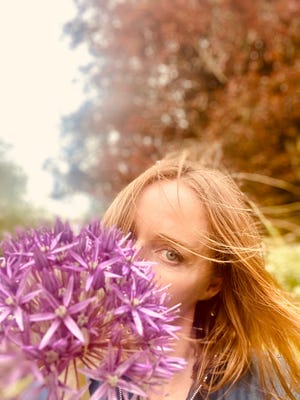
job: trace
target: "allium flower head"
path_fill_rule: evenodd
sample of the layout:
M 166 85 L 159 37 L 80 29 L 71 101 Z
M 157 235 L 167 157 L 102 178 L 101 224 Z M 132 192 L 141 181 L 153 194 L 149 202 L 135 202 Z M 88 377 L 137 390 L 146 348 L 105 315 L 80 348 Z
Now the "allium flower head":
M 78 234 L 74 233 L 68 223 L 57 220 L 53 228 L 43 227 L 19 233 L 17 237 L 7 239 L 1 243 L 2 256 L 0 262 L 0 366 L 6 360 L 16 359 L 14 373 L 1 371 L 2 381 L 10 381 L 29 372 L 35 381 L 35 390 L 47 390 L 49 399 L 81 398 L 82 390 L 68 386 L 67 378 L 70 367 L 74 368 L 76 377 L 79 369 L 88 377 L 103 382 L 95 395 L 116 399 L 116 387 L 142 395 L 147 385 L 156 384 L 169 377 L 184 365 L 182 360 L 170 357 L 168 353 L 177 329 L 173 324 L 177 308 L 167 309 L 165 291 L 155 285 L 150 263 L 139 259 L 134 243 L 115 228 L 104 228 L 98 220 L 82 228 Z

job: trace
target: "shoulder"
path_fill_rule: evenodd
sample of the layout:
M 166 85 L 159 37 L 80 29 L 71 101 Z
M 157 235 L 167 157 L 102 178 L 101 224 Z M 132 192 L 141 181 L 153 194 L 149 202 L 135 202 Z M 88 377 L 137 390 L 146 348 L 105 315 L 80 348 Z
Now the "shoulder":
M 259 381 L 259 376 L 255 368 L 247 371 L 233 386 L 225 387 L 214 393 L 209 396 L 209 400 L 222 400 L 220 399 L 229 400 L 265 400 L 266 396 L 266 392 L 261 388 Z M 282 396 L 284 396 L 284 392 L 278 381 L 275 385 L 278 392 L 276 392 Z M 300 400 L 300 393 L 294 393 L 295 399 Z
M 208 398 L 211 400 L 218 400 L 222 399 L 231 400 L 265 400 L 265 393 L 261 389 L 259 384 L 257 375 L 252 372 L 248 371 L 232 386 L 225 387 L 214 393 Z

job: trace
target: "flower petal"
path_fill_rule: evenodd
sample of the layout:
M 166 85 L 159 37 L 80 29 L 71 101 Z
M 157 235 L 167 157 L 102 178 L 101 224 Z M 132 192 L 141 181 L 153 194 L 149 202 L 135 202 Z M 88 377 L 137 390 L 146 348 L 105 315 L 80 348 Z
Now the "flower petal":
M 39 346 L 39 350 L 42 350 L 49 342 L 51 338 L 54 334 L 58 328 L 60 326 L 61 322 L 60 320 L 56 319 L 51 325 L 50 327 L 44 336 Z
M 68 312 L 71 314 L 77 313 L 83 310 L 84 309 L 97 298 L 93 297 L 91 297 L 79 303 L 75 304 L 70 307 L 69 306 Z
M 74 277 L 75 276 L 71 275 L 67 286 L 66 291 L 63 297 L 63 303 L 65 307 L 69 307 L 68 306 L 70 303 L 72 297 L 74 284 Z
M 0 310 L 0 322 L 4 321 L 7 317 L 7 316 L 11 314 L 11 312 L 10 308 L 6 307 L 5 309 Z
M 39 290 L 36 290 L 25 295 L 21 297 L 20 304 L 23 304 L 29 302 L 31 300 L 37 295 L 43 291 L 41 289 L 37 289 Z
M 20 307 L 17 307 L 14 312 L 14 317 L 15 315 L 16 322 L 20 330 L 23 331 L 24 329 L 23 317 L 22 310 Z
M 76 323 L 70 316 L 66 316 L 63 321 L 66 326 L 72 334 L 78 338 L 82 343 L 85 343 L 85 339 L 82 332 Z
M 164 316 L 160 313 L 158 313 L 154 311 L 149 309 L 150 308 L 141 307 L 139 308 L 140 312 L 141 312 L 155 318 L 162 319 L 164 319 Z
M 83 258 L 76 253 L 76 252 L 71 250 L 69 254 L 81 265 L 87 269 L 88 269 L 88 265 L 87 264 L 83 259 Z
M 29 316 L 29 320 L 32 322 L 37 322 L 50 320 L 55 318 L 55 314 L 53 313 L 36 313 L 38 314 L 33 314 Z
M 86 291 L 90 291 L 89 290 L 92 284 L 94 277 L 93 275 L 88 275 L 87 280 L 86 278 L 85 289 Z
M 143 336 L 143 327 L 141 319 L 138 313 L 134 308 L 132 311 L 132 315 L 137 331 L 137 333 L 141 336 Z

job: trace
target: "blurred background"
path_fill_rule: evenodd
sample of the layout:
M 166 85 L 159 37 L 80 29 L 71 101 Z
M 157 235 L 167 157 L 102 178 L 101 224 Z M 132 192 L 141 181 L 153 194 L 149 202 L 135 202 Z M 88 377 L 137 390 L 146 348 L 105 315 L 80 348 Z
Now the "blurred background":
M 0 101 L 1 105 L 0 130 L 0 236 L 21 226 L 26 227 L 52 222 L 56 215 L 79 224 L 101 214 L 118 191 L 148 166 L 168 152 L 186 147 L 192 149 L 194 157 L 204 157 L 213 165 L 221 165 L 233 174 L 242 188 L 256 202 L 264 226 L 268 253 L 268 267 L 295 296 L 300 296 L 300 93 L 300 3 L 295 0 L 29 0 L 0 2 Z

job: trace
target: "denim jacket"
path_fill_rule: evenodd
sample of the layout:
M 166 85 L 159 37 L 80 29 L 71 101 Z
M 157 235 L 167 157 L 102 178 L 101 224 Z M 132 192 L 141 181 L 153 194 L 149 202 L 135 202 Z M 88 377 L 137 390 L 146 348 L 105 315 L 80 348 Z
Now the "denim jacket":
M 242 376 L 240 380 L 229 390 L 225 387 L 209 395 L 205 394 L 201 392 L 201 388 L 191 389 L 186 399 L 184 400 L 265 400 L 265 394 L 259 386 L 257 376 L 251 372 L 247 372 L 246 374 Z M 96 390 L 100 383 L 96 381 L 92 381 L 90 387 L 90 393 L 92 394 Z M 117 389 L 117 396 L 118 400 L 123 400 L 124 398 L 122 394 L 122 391 Z M 300 400 L 300 393 L 294 393 L 296 400 Z M 105 399 L 98 399 L 101 400 L 107 400 Z

